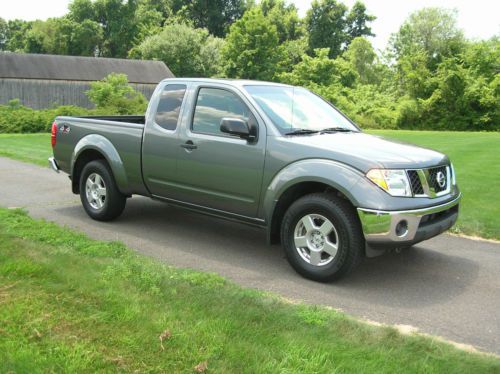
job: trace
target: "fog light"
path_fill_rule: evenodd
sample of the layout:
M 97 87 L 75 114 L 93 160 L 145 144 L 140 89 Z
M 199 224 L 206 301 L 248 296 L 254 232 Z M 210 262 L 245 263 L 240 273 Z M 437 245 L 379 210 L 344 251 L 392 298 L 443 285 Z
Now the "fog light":
M 407 235 L 408 231 L 408 222 L 405 220 L 401 220 L 403 221 L 398 222 L 397 226 L 396 224 L 395 232 L 398 237 L 403 237 Z

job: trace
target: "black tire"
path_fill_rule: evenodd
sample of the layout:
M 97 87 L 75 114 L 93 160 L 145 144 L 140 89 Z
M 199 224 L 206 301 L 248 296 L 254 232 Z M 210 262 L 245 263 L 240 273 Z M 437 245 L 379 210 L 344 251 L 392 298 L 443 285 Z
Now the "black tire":
M 82 171 L 79 183 L 80 191 L 80 196 L 82 204 L 86 212 L 92 219 L 100 221 L 107 221 L 112 220 L 120 216 L 125 207 L 126 201 L 126 196 L 121 193 L 117 187 L 112 173 L 107 163 L 103 160 L 94 160 L 85 165 Z M 105 195 L 93 200 L 88 201 L 86 184 L 90 175 L 95 180 L 96 175 L 100 177 L 102 182 L 100 186 L 104 186 L 105 191 Z M 97 182 L 95 185 L 98 186 Z
M 287 258 L 292 267 L 300 274 L 305 277 L 317 281 L 324 282 L 336 280 L 347 275 L 354 270 L 364 257 L 365 242 L 360 223 L 355 210 L 347 201 L 327 193 L 313 193 L 300 198 L 291 205 L 285 214 L 281 227 L 281 240 Z M 312 221 L 315 225 L 325 221 L 317 217 L 323 217 L 330 221 L 334 229 L 321 241 L 321 234 L 314 231 L 314 235 L 320 235 L 319 242 L 314 242 L 317 238 L 312 235 L 304 234 L 304 238 L 311 238 L 303 248 L 297 247 L 294 240 L 296 230 L 306 229 L 303 224 L 305 217 L 315 217 Z M 311 264 L 313 260 L 312 256 L 307 260 L 307 253 L 312 253 L 310 247 L 318 244 L 320 255 L 318 264 Z M 337 246 L 336 252 L 333 256 L 320 250 L 326 241 L 333 243 Z M 320 226 L 313 226 L 315 230 Z

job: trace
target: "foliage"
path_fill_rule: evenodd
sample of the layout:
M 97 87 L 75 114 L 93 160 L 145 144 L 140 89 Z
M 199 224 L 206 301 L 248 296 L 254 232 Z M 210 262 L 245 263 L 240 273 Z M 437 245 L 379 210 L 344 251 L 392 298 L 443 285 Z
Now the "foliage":
M 6 45 L 8 40 L 9 27 L 7 22 L 2 18 L 0 16 L 0 51 L 4 51 L 6 49 Z
M 263 0 L 258 2 L 263 14 L 271 24 L 275 25 L 278 33 L 279 43 L 283 43 L 287 41 L 297 40 L 305 35 L 305 29 L 303 23 L 298 14 L 298 10 L 294 4 L 288 4 L 283 0 Z
M 256 7 L 247 11 L 241 19 L 237 21 L 230 27 L 230 31 L 226 38 L 226 43 L 223 49 L 223 59 L 227 62 L 225 68 L 225 73 L 228 77 L 252 79 L 265 80 L 272 80 L 275 74 L 276 67 L 281 59 L 279 45 L 279 38 L 276 26 L 271 24 L 266 18 L 260 8 Z
M 135 13 L 137 9 L 137 0 L 128 0 L 124 1 L 120 0 L 74 0 L 70 3 L 68 17 L 75 22 L 80 23 L 86 20 L 94 21 L 100 25 L 103 35 L 102 42 L 97 47 L 98 55 L 108 57 L 126 57 L 138 32 L 138 26 L 136 20 Z
M 190 20 L 195 28 L 206 28 L 213 36 L 222 37 L 225 35 L 231 24 L 241 17 L 247 8 L 247 1 L 243 0 L 193 0 L 189 1 L 183 0 L 172 0 L 172 8 L 173 12 L 178 13 L 180 17 L 186 20 Z
M 193 0 L 73 0 L 65 16 L 44 21 L 0 20 L 0 50 L 21 52 L 116 57 L 161 60 L 178 76 L 243 78 L 280 81 L 306 86 L 328 98 L 363 126 L 389 128 L 477 130 L 500 130 L 500 41 L 498 37 L 480 41 L 468 41 L 457 26 L 457 11 L 439 8 L 423 8 L 410 15 L 392 37 L 386 51 L 375 51 L 366 36 L 372 36 L 371 24 L 376 17 L 369 14 L 364 4 L 357 1 L 349 8 L 340 0 L 314 0 L 304 19 L 300 17 L 295 6 L 286 0 Z
M 457 28 L 456 21 L 457 15 L 455 11 L 439 8 L 424 8 L 411 14 L 401 27 L 397 33 L 392 36 L 389 47 L 397 60 L 405 56 L 410 56 L 421 52 L 425 53 L 426 59 L 426 67 L 432 71 L 436 70 L 439 63 L 444 58 L 449 57 L 461 52 L 464 46 L 464 39 L 462 31 Z
M 307 13 L 306 22 L 309 35 L 309 48 L 311 52 L 318 48 L 329 48 L 329 57 L 334 58 L 340 55 L 354 38 L 362 36 L 368 36 L 373 35 L 367 23 L 373 21 L 375 17 L 367 14 L 365 6 L 357 1 L 349 12 L 346 5 L 335 0 L 314 0 L 311 5 L 311 9 Z
M 124 74 L 120 74 L 112 73 L 100 81 L 92 82 L 90 90 L 86 91 L 86 95 L 89 97 L 90 101 L 94 103 L 98 109 L 102 109 L 121 114 L 144 114 L 147 106 L 147 101 L 141 93 L 134 90 L 128 83 L 127 76 Z
M 12 100 L 9 105 L 0 105 L 0 133 L 33 133 L 46 132 L 50 131 L 52 124 L 56 116 L 69 115 L 79 116 L 82 115 L 91 115 L 96 111 L 74 106 L 61 106 L 56 108 L 36 110 L 26 107 L 20 105 L 18 100 Z
M 210 35 L 206 29 L 197 29 L 185 24 L 169 24 L 164 27 L 160 33 L 148 37 L 131 51 L 130 56 L 135 58 L 148 59 L 155 59 L 162 60 L 170 69 L 175 75 L 185 77 L 207 77 L 218 75 L 221 70 L 221 50 L 223 46 L 223 40 Z

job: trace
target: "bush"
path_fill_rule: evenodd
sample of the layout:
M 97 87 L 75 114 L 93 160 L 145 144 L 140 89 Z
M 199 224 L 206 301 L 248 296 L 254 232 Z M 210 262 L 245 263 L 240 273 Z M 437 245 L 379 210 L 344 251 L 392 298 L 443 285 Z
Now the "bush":
M 101 110 L 91 109 L 87 109 L 75 106 L 61 106 L 56 108 L 36 110 L 20 105 L 18 100 L 13 100 L 7 105 L 0 105 L 0 133 L 29 133 L 50 132 L 52 124 L 56 116 L 79 116 L 104 114 Z
M 111 73 L 101 81 L 91 82 L 91 89 L 85 92 L 91 101 L 95 104 L 97 108 L 120 114 L 144 114 L 147 107 L 147 101 L 141 93 L 136 91 L 128 84 L 128 80 L 126 74 L 121 74 Z

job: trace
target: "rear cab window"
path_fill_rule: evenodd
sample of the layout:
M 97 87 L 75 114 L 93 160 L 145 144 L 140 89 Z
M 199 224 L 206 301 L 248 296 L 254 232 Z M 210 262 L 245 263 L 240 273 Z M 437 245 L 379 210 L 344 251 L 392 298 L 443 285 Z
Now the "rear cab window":
M 154 120 L 156 124 L 166 130 L 174 131 L 177 127 L 180 111 L 187 87 L 185 84 L 167 84 L 164 88 L 160 95 L 160 99 L 158 105 Z

